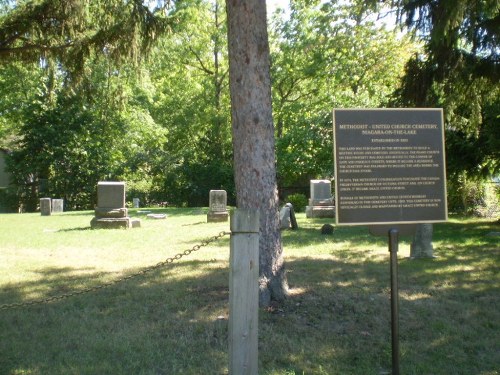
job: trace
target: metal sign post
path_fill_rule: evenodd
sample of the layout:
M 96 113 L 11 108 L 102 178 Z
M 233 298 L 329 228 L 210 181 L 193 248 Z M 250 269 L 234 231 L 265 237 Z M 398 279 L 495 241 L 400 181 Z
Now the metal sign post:
M 399 298 L 398 275 L 398 262 L 397 258 L 398 246 L 398 235 L 399 233 L 397 229 L 392 229 L 388 231 L 389 239 L 390 264 L 391 284 L 391 321 L 392 343 L 392 375 L 399 375 Z

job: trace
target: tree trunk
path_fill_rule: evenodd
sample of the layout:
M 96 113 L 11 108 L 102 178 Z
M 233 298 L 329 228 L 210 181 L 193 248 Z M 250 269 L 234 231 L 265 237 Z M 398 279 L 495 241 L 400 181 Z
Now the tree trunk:
M 276 176 L 274 130 L 272 115 L 271 96 L 270 63 L 265 0 L 226 0 L 228 24 L 228 43 L 229 53 L 231 106 L 235 180 L 238 209 L 258 209 L 260 213 L 260 235 L 259 252 L 260 274 L 260 306 L 268 306 L 272 300 L 281 301 L 287 296 L 287 286 L 279 225 L 279 212 Z

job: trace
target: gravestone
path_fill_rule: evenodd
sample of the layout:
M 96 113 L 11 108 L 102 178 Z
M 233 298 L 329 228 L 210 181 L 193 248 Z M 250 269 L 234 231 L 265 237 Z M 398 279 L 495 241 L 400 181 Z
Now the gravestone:
M 63 211 L 64 200 L 62 199 L 52 199 L 52 213 L 62 213 Z
M 167 215 L 165 214 L 160 214 L 150 213 L 145 216 L 149 219 L 156 219 L 154 220 L 162 219 L 166 219 Z
M 432 239 L 433 231 L 433 225 L 430 223 L 417 224 L 413 241 L 410 247 L 410 259 L 423 258 L 434 258 L 433 251 Z
M 51 198 L 40 198 L 40 208 L 41 216 L 50 216 L 52 211 L 51 208 Z
M 290 212 L 290 207 L 289 207 L 285 205 L 285 206 L 281 208 L 279 215 L 280 227 L 280 229 L 286 229 L 290 228 L 291 224 Z
M 290 202 L 286 204 L 281 209 L 279 215 L 280 229 L 286 229 L 290 228 L 294 230 L 298 228 L 297 222 L 294 211 L 293 206 Z
M 229 215 L 227 209 L 227 192 L 224 190 L 210 190 L 209 201 L 209 210 L 207 214 L 207 222 L 223 222 L 228 220 Z
M 290 211 L 290 214 L 291 228 L 294 230 L 298 229 L 298 226 L 294 210 L 292 203 L 288 203 L 284 206 L 289 207 Z
M 103 228 L 107 229 L 140 227 L 140 220 L 128 218 L 128 211 L 125 205 L 125 182 L 112 182 L 107 181 L 103 182 L 98 182 L 97 191 L 97 206 L 95 209 L 95 216 L 91 221 L 91 228 Z
M 331 192 L 331 181 L 327 180 L 310 180 L 310 195 L 309 204 L 306 208 L 306 218 L 335 218 L 335 208 Z
M 133 208 L 139 208 L 140 204 L 140 199 L 138 198 L 133 198 Z

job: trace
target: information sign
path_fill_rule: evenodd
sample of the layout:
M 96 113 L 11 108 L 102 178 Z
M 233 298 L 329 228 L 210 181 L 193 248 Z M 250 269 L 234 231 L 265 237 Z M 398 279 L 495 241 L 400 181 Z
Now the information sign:
M 334 137 L 336 224 L 352 225 L 375 224 L 394 224 L 438 222 L 447 220 L 443 116 L 442 109 L 335 109 L 333 113 Z

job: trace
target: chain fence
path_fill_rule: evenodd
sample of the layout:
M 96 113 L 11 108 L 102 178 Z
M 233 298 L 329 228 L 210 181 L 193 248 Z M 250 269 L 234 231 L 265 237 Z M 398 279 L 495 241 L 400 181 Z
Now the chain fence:
M 115 285 L 140 276 L 150 273 L 171 263 L 191 254 L 191 253 L 199 250 L 203 247 L 205 247 L 225 236 L 231 234 L 231 232 L 222 231 L 216 235 L 209 238 L 194 246 L 193 247 L 166 259 L 152 266 L 143 269 L 137 272 L 112 281 L 84 289 L 41 299 L 18 303 L 4 304 L 0 305 L 0 311 L 26 307 L 36 305 L 46 304 L 52 302 L 64 299 L 71 297 L 98 291 L 105 288 Z

